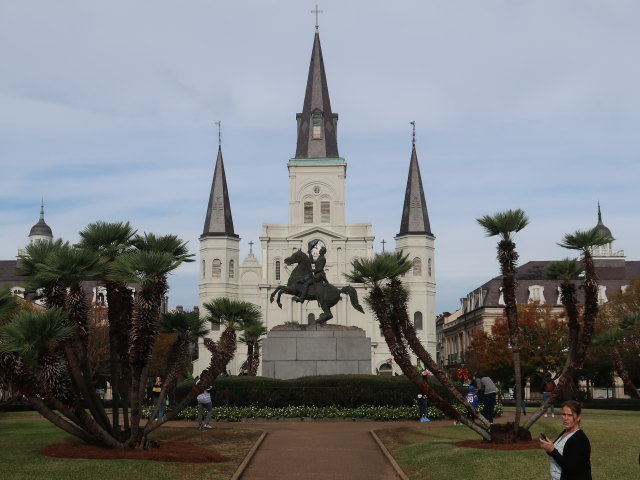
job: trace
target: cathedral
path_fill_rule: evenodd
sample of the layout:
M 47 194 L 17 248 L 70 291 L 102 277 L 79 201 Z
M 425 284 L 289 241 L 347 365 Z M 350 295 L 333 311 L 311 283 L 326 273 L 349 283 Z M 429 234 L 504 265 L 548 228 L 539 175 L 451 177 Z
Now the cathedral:
M 338 154 L 338 114 L 332 111 L 319 34 L 316 28 L 301 113 L 296 114 L 297 143 L 295 156 L 286 163 L 289 179 L 289 220 L 287 224 L 263 224 L 260 240 L 260 261 L 254 254 L 253 243 L 247 257 L 240 261 L 240 237 L 234 229 L 230 194 L 228 190 L 221 147 L 218 152 L 199 250 L 199 309 L 204 312 L 203 304 L 217 297 L 225 297 L 252 302 L 260 307 L 267 330 L 286 323 L 313 324 L 322 312 L 315 300 L 297 304 L 290 295 L 282 295 L 282 308 L 268 299 L 279 285 L 286 285 L 289 273 L 283 260 L 299 249 L 306 253 L 309 242 L 315 241 L 314 256 L 321 247 L 326 247 L 326 276 L 329 282 L 339 288 L 347 285 L 343 274 L 350 272 L 352 260 L 373 257 L 372 223 L 345 223 L 345 184 L 348 163 Z M 409 255 L 413 268 L 403 277 L 403 283 L 410 289 L 409 314 L 426 349 L 435 359 L 436 343 L 435 320 L 435 238 L 431 230 L 414 141 L 408 160 L 408 176 L 403 207 L 398 205 L 399 231 L 395 238 L 395 249 Z M 401 372 L 391 360 L 391 356 L 373 313 L 362 302 L 367 292 L 363 284 L 353 284 L 366 313 L 361 313 L 352 308 L 346 295 L 332 310 L 333 316 L 329 323 L 361 328 L 371 341 L 372 373 L 391 374 Z M 246 349 L 239 345 L 237 353 L 228 368 L 229 374 L 238 375 L 246 356 Z M 198 372 L 207 366 L 209 355 L 201 341 L 194 371 Z M 214 341 L 220 337 L 220 327 L 214 325 L 209 335 Z M 264 195 L 270 194 L 265 186 Z

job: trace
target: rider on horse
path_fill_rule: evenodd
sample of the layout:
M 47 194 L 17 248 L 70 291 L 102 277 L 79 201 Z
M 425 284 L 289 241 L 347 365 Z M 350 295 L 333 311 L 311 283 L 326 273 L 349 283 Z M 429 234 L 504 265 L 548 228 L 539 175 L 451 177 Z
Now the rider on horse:
M 308 255 L 310 260 L 313 265 L 313 269 L 312 273 L 303 284 L 299 295 L 293 298 L 296 302 L 304 302 L 308 289 L 312 284 L 319 285 L 323 285 L 328 283 L 324 269 L 325 269 L 326 261 L 325 254 L 327 250 L 324 246 L 321 247 L 317 259 L 313 259 L 312 251 L 319 241 L 320 240 L 312 240 L 308 245 Z M 319 292 L 316 292 L 317 297 Z

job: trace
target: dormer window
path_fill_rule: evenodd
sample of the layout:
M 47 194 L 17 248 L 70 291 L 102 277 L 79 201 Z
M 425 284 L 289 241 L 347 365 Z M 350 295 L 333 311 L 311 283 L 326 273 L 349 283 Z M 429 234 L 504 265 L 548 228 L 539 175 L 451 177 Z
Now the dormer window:
M 312 139 L 322 139 L 322 112 L 317 111 L 312 114 Z

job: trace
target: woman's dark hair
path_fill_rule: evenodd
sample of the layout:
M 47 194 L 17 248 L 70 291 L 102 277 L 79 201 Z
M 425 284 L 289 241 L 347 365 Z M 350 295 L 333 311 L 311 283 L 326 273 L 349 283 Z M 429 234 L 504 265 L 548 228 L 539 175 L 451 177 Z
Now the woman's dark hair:
M 581 415 L 582 405 L 580 402 L 573 400 L 569 400 L 564 402 L 561 406 L 562 408 L 566 407 L 570 408 L 575 415 Z

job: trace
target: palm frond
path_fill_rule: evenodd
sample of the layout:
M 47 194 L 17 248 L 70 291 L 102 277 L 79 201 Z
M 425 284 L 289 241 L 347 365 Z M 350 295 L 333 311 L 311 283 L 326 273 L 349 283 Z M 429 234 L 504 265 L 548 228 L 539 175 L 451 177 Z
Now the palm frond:
M 49 351 L 58 343 L 70 337 L 77 325 L 64 325 L 66 315 L 62 309 L 53 308 L 40 312 L 19 311 L 10 322 L 0 330 L 0 351 L 17 353 L 26 363 L 34 364 L 38 357 Z
M 621 319 L 619 324 L 621 329 L 640 329 L 640 312 L 632 312 L 624 315 Z
M 190 342 L 194 342 L 208 334 L 206 326 L 206 319 L 200 318 L 197 312 L 184 311 L 182 312 L 169 312 L 162 315 L 160 321 L 160 333 L 173 333 L 177 334 L 179 338 Z
M 522 209 L 510 210 L 512 209 L 501 212 L 498 212 L 493 215 L 486 215 L 480 218 L 476 219 L 479 225 L 483 227 L 487 236 L 494 236 L 499 235 L 505 240 L 510 241 L 513 233 L 517 233 L 528 225 L 531 222 Z
M 223 325 L 235 329 L 242 329 L 246 325 L 256 323 L 262 319 L 262 313 L 259 307 L 250 302 L 226 298 L 228 297 L 220 297 L 204 304 L 204 307 L 208 313 L 206 320 L 214 324 Z
M 361 258 L 355 259 L 352 263 L 352 272 L 343 274 L 349 282 L 356 283 L 361 283 L 373 286 L 378 286 L 381 282 L 395 278 L 405 274 L 412 268 L 412 263 L 408 259 L 408 254 L 404 255 L 402 251 L 396 252 L 384 252 L 376 254 L 373 258 Z
M 606 346 L 614 346 L 618 344 L 622 340 L 624 335 L 622 331 L 618 328 L 612 328 L 599 334 L 594 338 L 593 342 L 595 345 Z
M 559 261 L 551 262 L 544 273 L 544 278 L 552 280 L 561 280 L 566 282 L 577 279 L 583 269 L 581 265 L 579 264 L 577 259 L 566 258 Z
M 86 226 L 79 234 L 82 240 L 76 246 L 98 252 L 103 257 L 111 259 L 128 249 L 132 244 L 132 240 L 136 232 L 128 222 L 110 222 L 97 221 Z
M 593 228 L 589 230 L 576 230 L 574 233 L 566 234 L 561 242 L 556 244 L 567 249 L 578 250 L 584 252 L 588 252 L 591 247 L 602 246 L 612 242 L 614 240 L 612 237 L 600 234 L 596 228 Z
M 0 287 L 0 326 L 4 324 L 8 320 L 8 316 L 12 313 L 17 306 L 17 303 L 12 294 L 9 285 L 4 287 Z
M 139 250 L 144 251 L 166 252 L 171 254 L 177 261 L 184 262 L 193 262 L 195 254 L 190 254 L 187 247 L 187 242 L 183 242 L 177 235 L 165 235 L 159 236 L 152 233 L 145 233 L 141 236 L 136 236 L 133 242 L 135 247 Z
M 150 251 L 131 251 L 118 256 L 107 268 L 108 276 L 111 280 L 127 283 L 139 283 L 144 286 L 157 281 L 157 279 L 166 275 L 178 267 L 181 262 L 175 260 L 171 254 L 166 252 Z

